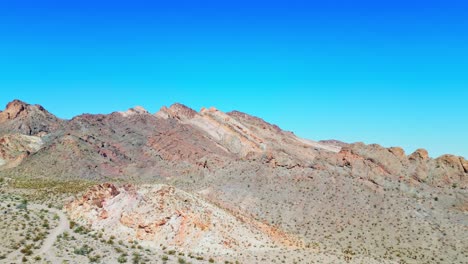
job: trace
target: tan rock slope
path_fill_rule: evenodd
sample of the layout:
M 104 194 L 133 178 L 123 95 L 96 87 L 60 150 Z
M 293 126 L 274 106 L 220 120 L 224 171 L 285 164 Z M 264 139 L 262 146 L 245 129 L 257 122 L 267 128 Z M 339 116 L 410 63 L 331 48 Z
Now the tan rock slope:
M 179 249 L 200 253 L 210 251 L 222 254 L 235 250 L 260 249 L 265 250 L 280 246 L 294 244 L 286 235 L 281 236 L 270 227 L 270 232 L 260 229 L 261 224 L 254 221 L 246 222 L 224 210 L 204 201 L 199 197 L 166 185 L 146 185 L 139 187 L 128 185 L 120 187 L 107 183 L 92 188 L 83 197 L 68 204 L 66 208 L 70 215 L 71 219 L 97 230 L 105 229 L 106 234 L 116 236 L 130 241 L 137 240 L 151 247 L 155 247 L 161 244 Z

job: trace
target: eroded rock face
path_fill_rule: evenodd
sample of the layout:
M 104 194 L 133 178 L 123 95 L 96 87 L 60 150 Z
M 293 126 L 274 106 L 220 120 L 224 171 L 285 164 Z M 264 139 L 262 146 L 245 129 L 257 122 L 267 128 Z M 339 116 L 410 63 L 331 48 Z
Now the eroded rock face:
M 433 184 L 440 186 L 455 184 L 459 184 L 463 186 L 466 184 L 466 180 L 467 176 L 464 168 L 460 159 L 460 157 L 452 155 L 442 155 L 434 160 L 430 176 L 432 177 Z
M 391 147 L 387 149 L 389 150 L 389 151 L 396 156 L 401 159 L 405 159 L 406 157 L 405 151 L 400 147 Z
M 24 159 L 33 153 L 37 152 L 43 145 L 43 140 L 39 137 L 22 135 L 18 134 L 12 135 L 7 135 L 0 137 L 0 160 L 2 161 L 0 164 L 0 170 L 15 167 L 21 164 Z
M 389 175 L 393 175 L 397 177 L 405 173 L 403 171 L 404 162 L 401 160 L 402 156 L 401 151 L 397 148 L 388 149 L 376 144 L 366 145 L 362 143 L 356 143 L 348 146 L 343 149 L 342 152 L 349 152 L 363 158 L 365 160 L 369 163 L 373 163 L 384 173 Z M 403 154 L 404 157 L 404 151 Z
M 227 251 L 249 247 L 254 245 L 270 247 L 276 243 L 266 234 L 259 234 L 258 227 L 241 222 L 235 217 L 195 196 L 166 185 L 148 185 L 137 188 L 131 185 L 127 185 L 120 188 L 108 183 L 93 187 L 82 197 L 65 206 L 72 219 L 95 228 L 104 229 L 111 234 L 118 233 L 119 237 L 125 237 L 130 240 L 140 240 L 150 246 L 156 246 L 163 242 L 167 245 L 201 252 L 208 249 L 213 250 Z
M 27 109 L 27 104 L 23 102 L 18 100 L 15 100 L 7 104 L 6 109 L 2 112 L 0 112 L 0 123 L 2 123 L 8 120 L 11 120 L 16 118 L 25 113 L 26 107 Z
M 417 149 L 416 151 L 412 153 L 409 157 L 410 160 L 419 161 L 423 161 L 428 160 L 429 156 L 428 151 L 424 149 Z
M 461 172 L 464 171 L 460 158 L 460 157 L 452 155 L 446 154 L 436 158 L 436 162 L 440 164 L 456 170 Z
M 464 169 L 464 172 L 467 173 L 468 173 L 468 161 L 461 157 L 460 156 L 460 161 Z
M 119 194 L 120 193 L 117 189 L 115 185 L 110 183 L 105 183 L 103 184 L 97 185 L 93 187 L 85 194 L 84 194 L 82 198 L 76 202 L 80 205 L 87 205 L 91 207 L 103 208 L 103 204 L 108 200 L 113 198 Z
M 407 157 L 402 149 L 398 147 L 393 147 L 387 149 L 376 144 L 368 145 L 361 143 L 355 143 L 343 148 L 339 154 L 341 160 L 338 164 L 343 167 L 349 167 L 354 175 L 363 178 L 370 178 L 366 175 L 383 176 L 403 180 L 410 182 L 414 181 L 421 182 L 436 186 L 459 186 L 464 188 L 468 186 L 466 162 L 463 158 L 452 155 L 444 155 L 435 159 L 431 159 L 427 151 L 423 149 L 419 149 Z

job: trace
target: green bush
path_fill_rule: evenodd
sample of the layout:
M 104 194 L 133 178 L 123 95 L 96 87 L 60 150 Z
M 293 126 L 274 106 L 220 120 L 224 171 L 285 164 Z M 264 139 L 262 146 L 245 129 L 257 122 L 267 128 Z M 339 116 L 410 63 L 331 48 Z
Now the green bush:
M 76 248 L 74 249 L 74 253 L 78 255 L 83 255 L 83 256 L 87 255 L 94 250 L 87 245 L 84 245 L 80 248 Z
M 18 206 L 17 204 L 17 209 L 23 210 L 27 210 L 27 206 L 28 202 L 27 200 L 22 200 L 22 201 Z
M 140 263 L 141 259 L 141 256 L 137 253 L 133 253 L 132 263 L 133 262 L 135 264 L 136 264 Z
M 101 257 L 100 255 L 97 255 L 93 256 L 88 256 L 89 261 L 92 263 L 93 263 L 100 262 L 98 261 L 102 258 Z
M 122 255 L 116 260 L 120 263 L 126 263 L 127 261 L 127 259 L 125 255 Z

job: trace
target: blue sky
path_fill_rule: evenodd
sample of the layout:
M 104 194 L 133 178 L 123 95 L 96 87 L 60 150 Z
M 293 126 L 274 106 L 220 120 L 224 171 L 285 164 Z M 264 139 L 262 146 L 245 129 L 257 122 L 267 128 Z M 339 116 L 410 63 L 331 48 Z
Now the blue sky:
M 155 113 L 162 105 L 180 102 L 197 109 L 203 106 L 214 106 L 225 111 L 236 109 L 261 117 L 301 136 L 313 139 L 334 138 L 349 142 L 361 141 L 389 146 L 401 145 L 409 152 L 419 147 L 427 148 L 432 156 L 451 153 L 468 157 L 468 29 L 468 4 L 461 1 L 183 1 L 77 1 L 38 1 L 4 0 L 0 2 L 0 106 L 15 98 L 42 105 L 61 118 L 69 118 L 82 112 L 105 113 L 140 105 Z

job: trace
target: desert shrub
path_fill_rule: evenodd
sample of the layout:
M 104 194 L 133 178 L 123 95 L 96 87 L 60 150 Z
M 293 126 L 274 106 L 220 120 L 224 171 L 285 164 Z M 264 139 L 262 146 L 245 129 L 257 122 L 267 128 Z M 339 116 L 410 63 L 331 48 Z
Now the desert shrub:
M 27 206 L 28 202 L 27 200 L 22 200 L 22 201 L 18 206 L 17 204 L 17 209 L 23 210 L 27 210 Z
M 32 250 L 33 244 L 29 244 L 31 245 L 26 245 L 22 250 L 21 248 L 20 252 L 27 256 L 33 255 L 31 254 L 33 253 Z
M 126 263 L 127 261 L 127 259 L 125 255 L 122 255 L 116 260 L 120 263 Z
M 83 245 L 81 248 L 76 248 L 74 249 L 74 253 L 78 255 L 87 255 L 94 250 L 87 245 Z
M 100 255 L 90 256 L 88 254 L 88 258 L 91 263 L 95 263 L 100 261 L 99 260 L 101 259 L 101 256 Z
M 141 262 L 141 255 L 137 253 L 133 253 L 132 263 L 133 262 L 135 264 L 137 264 Z

